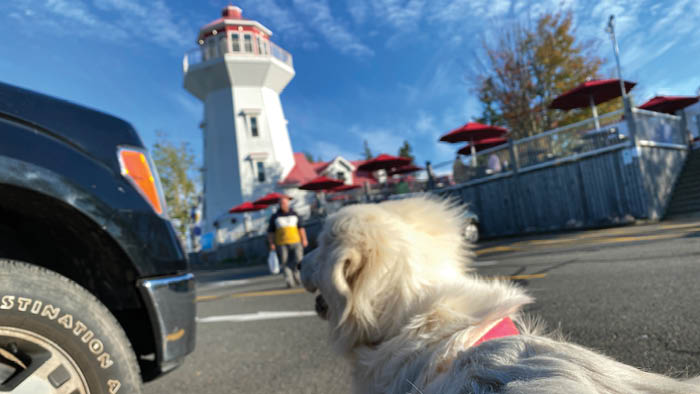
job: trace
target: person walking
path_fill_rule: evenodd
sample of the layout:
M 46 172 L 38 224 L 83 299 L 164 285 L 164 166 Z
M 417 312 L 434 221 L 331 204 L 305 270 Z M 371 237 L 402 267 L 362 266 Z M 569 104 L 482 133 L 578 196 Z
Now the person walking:
M 284 196 L 279 199 L 279 209 L 272 215 L 270 219 L 267 233 L 269 246 L 270 250 L 274 250 L 278 257 L 280 265 L 284 274 L 286 283 L 288 288 L 299 286 L 301 285 L 300 274 L 299 270 L 301 261 L 303 257 L 303 250 L 308 244 L 307 236 L 304 228 L 300 227 L 300 218 L 291 208 L 289 202 L 289 197 Z M 293 264 L 290 264 L 290 254 L 294 260 Z

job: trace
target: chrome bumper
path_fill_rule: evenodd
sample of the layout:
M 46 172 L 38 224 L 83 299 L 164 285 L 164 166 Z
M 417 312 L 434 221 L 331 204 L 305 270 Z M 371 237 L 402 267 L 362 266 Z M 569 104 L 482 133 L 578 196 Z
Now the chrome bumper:
M 138 286 L 150 315 L 156 342 L 156 360 L 162 374 L 175 368 L 181 364 L 184 356 L 192 352 L 195 345 L 195 319 L 196 315 L 194 274 L 189 273 L 181 275 L 138 280 Z

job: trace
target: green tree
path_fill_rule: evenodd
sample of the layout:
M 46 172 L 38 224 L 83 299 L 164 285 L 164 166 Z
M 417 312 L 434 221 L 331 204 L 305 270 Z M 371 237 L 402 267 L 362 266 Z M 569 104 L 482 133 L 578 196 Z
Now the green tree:
M 412 148 L 408 141 L 405 140 L 403 144 L 400 148 L 398 154 L 401 157 L 408 158 L 412 161 L 414 160 L 414 156 L 412 154 Z
M 369 160 L 373 158 L 373 156 L 371 151 L 367 140 L 364 140 L 363 145 L 364 150 L 363 155 L 363 156 L 365 160 Z
M 482 115 L 477 119 L 509 128 L 514 139 L 533 135 L 552 128 L 558 127 L 590 117 L 590 108 L 566 111 L 548 109 L 552 99 L 590 78 L 600 78 L 604 60 L 594 54 L 599 42 L 594 40 L 584 41 L 577 39 L 572 12 L 546 13 L 538 19 L 530 29 L 518 25 L 502 31 L 492 44 L 484 43 L 484 63 L 475 76 L 476 92 L 482 105 Z M 622 107 L 620 99 L 597 106 L 600 114 Z
M 307 153 L 309 152 L 304 152 L 304 154 L 307 160 L 312 163 L 316 161 L 314 159 L 312 155 L 313 154 Z
M 152 149 L 153 159 L 160 177 L 168 209 L 168 213 L 180 237 L 184 240 L 187 230 L 191 224 L 190 211 L 197 201 L 197 190 L 193 175 L 196 171 L 194 163 L 194 156 L 188 144 L 183 141 L 179 146 L 166 139 L 163 134 L 159 134 L 159 141 L 154 144 Z

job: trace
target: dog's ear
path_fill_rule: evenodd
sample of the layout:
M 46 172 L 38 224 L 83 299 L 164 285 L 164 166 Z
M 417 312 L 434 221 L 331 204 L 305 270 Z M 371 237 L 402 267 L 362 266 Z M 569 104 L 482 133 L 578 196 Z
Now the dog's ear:
M 355 248 L 345 247 L 337 252 L 334 273 L 334 280 L 337 286 L 343 293 L 351 291 L 354 289 L 362 271 L 362 256 Z
M 339 323 L 345 322 L 351 312 L 355 315 L 357 322 L 370 322 L 375 321 L 371 309 L 371 300 L 366 297 L 359 296 L 361 284 L 367 268 L 361 252 L 357 249 L 353 247 L 346 247 L 339 251 L 334 267 L 333 274 L 333 281 L 337 290 L 343 297 L 343 304 L 339 310 L 342 311 L 339 319 Z

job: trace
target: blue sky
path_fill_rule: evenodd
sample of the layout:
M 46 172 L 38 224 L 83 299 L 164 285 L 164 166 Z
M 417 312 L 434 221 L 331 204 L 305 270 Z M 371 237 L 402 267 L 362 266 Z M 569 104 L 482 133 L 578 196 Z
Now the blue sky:
M 232 3 L 241 7 L 245 17 L 258 20 L 274 32 L 272 40 L 293 54 L 296 76 L 281 95 L 294 150 L 308 152 L 327 160 L 339 154 L 352 159 L 359 158 L 366 138 L 374 152 L 396 153 L 403 140 L 409 140 L 420 163 L 431 159 L 434 163 L 452 160 L 457 147 L 436 142 L 438 137 L 481 113 L 470 84 L 482 42 L 514 22 L 528 24 L 544 11 L 572 8 L 580 38 L 600 40 L 599 55 L 609 60 L 605 69 L 612 72 L 614 63 L 610 43 L 603 29 L 611 12 L 616 15 L 624 78 L 638 82 L 634 92 L 638 103 L 656 94 L 695 94 L 700 86 L 700 37 L 696 31 L 700 21 L 700 1 L 613 0 L 593 1 L 552 0 L 536 1 L 505 0 L 242 0 Z M 182 55 L 194 46 L 199 27 L 218 17 L 227 1 L 99 0 L 7 0 L 0 2 L 0 35 L 3 39 L 0 60 L 0 80 L 64 98 L 117 115 L 133 123 L 149 147 L 156 139 L 156 130 L 163 130 L 171 140 L 189 142 L 201 162 L 201 133 L 197 126 L 202 116 L 202 105 L 182 88 Z

